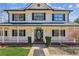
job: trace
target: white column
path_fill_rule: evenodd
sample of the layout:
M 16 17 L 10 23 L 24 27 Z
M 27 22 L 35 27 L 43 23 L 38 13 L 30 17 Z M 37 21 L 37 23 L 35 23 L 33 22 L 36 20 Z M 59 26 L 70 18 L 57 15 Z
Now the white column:
M 19 27 L 17 27 L 17 34 L 18 32 L 17 36 L 18 34 L 17 39 L 17 43 L 19 43 Z
M 2 43 L 4 43 L 4 28 L 2 28 Z
M 61 39 L 60 30 L 61 30 L 59 26 L 59 41 Z M 61 44 L 61 41 L 60 42 Z
M 74 33 L 75 31 L 75 23 L 74 25 Z M 74 42 L 75 44 L 76 40 L 74 37 Z

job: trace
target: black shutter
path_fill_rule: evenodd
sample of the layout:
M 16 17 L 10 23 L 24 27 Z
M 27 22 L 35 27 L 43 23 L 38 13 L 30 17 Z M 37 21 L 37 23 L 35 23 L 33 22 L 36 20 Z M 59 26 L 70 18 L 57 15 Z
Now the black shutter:
M 26 31 L 24 29 L 24 36 L 26 36 Z
M 23 15 L 24 17 L 24 22 L 25 20 L 25 14 Z
M 54 30 L 52 30 L 52 36 L 54 36 Z
M 52 21 L 54 21 L 54 14 L 52 14 Z
M 4 31 L 4 36 L 7 36 L 7 31 Z
M 65 30 L 63 30 L 63 36 L 65 36 Z
M 65 14 L 63 14 L 63 21 L 65 21 Z
M 34 20 L 34 13 L 32 13 L 32 20 Z
M 14 21 L 14 14 L 12 14 L 12 21 Z
M 46 20 L 46 16 L 44 12 L 44 20 Z

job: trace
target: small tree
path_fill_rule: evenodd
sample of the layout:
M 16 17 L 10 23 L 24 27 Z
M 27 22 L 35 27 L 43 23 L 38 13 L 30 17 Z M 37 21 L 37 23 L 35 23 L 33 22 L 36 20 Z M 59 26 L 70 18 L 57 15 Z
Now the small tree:
M 70 34 L 68 35 L 68 39 L 69 38 L 73 40 L 77 43 L 79 40 L 79 29 L 77 30 L 76 28 L 74 32 L 74 30 L 71 30 Z
M 78 18 L 73 22 L 78 23 L 79 23 L 79 18 Z

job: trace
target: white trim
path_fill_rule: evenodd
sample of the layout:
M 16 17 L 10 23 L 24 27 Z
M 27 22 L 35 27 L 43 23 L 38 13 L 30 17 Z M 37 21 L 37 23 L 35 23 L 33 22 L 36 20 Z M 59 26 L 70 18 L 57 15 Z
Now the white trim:
M 4 28 L 2 28 L 2 43 L 4 43 Z
M 19 27 L 17 27 L 17 34 L 18 32 L 17 37 L 17 43 L 19 43 Z

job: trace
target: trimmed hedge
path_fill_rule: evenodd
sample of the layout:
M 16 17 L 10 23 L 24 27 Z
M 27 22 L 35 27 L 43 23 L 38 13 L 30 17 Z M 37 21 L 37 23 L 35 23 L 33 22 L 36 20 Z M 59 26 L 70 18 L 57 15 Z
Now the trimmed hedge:
M 47 47 L 50 47 L 51 45 L 51 37 L 46 36 L 45 39 L 46 37 L 46 43 Z
M 32 46 L 32 42 L 31 37 L 28 37 L 28 43 L 31 47 Z

